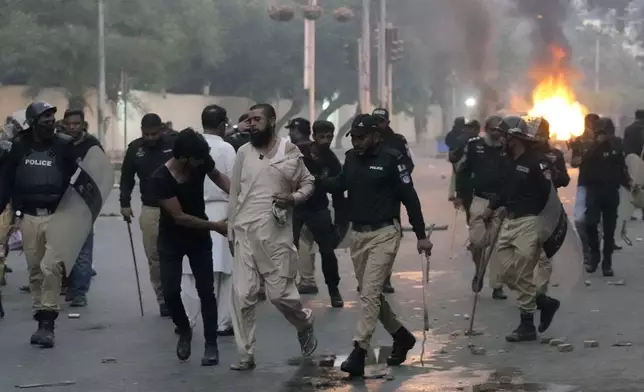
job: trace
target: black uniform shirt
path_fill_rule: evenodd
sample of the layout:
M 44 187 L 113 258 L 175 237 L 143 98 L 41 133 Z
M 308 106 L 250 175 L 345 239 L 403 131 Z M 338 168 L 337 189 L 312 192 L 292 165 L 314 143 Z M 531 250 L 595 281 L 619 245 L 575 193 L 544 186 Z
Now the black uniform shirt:
M 404 158 L 399 152 L 381 143 L 374 151 L 361 156 L 357 155 L 354 150 L 347 151 L 345 161 L 340 176 L 330 179 L 316 180 L 316 183 L 333 192 L 339 192 L 348 191 L 347 209 L 350 221 L 355 224 L 372 225 L 380 224 L 388 221 L 400 219 L 400 202 L 404 204 L 408 212 L 409 220 L 418 239 L 426 239 L 425 225 L 419 199 L 413 185 L 410 172 L 404 163 Z
M 91 147 L 97 146 L 104 150 L 97 138 L 90 134 L 86 134 L 83 138 L 79 143 L 74 143 L 74 150 L 77 161 L 83 160 L 85 156 Z
M 408 169 L 411 174 L 414 168 L 414 163 L 412 159 L 409 147 L 405 137 L 403 135 L 396 133 L 389 127 L 388 130 L 384 135 L 384 142 L 390 147 L 399 152 L 402 156 L 401 160 L 405 165 Z
M 178 183 L 164 163 L 154 171 L 149 180 L 149 197 L 153 197 L 157 206 L 160 200 L 167 200 L 176 197 L 184 213 L 203 219 L 207 219 L 204 197 L 204 181 L 208 173 L 213 171 L 215 167 L 215 161 L 208 155 L 204 164 L 194 171 L 185 183 Z M 161 208 L 161 212 L 159 224 L 159 237 L 161 241 L 170 242 L 199 240 L 207 242 L 210 237 L 210 231 L 190 228 L 177 225 L 174 219 L 168 212 Z
M 610 139 L 602 143 L 594 142 L 583 157 L 579 172 L 579 185 L 591 187 L 602 187 L 619 188 L 619 185 L 629 188 L 629 179 L 623 151 L 620 140 L 614 139 Z
M 503 145 L 494 146 L 486 142 L 485 138 L 476 137 L 469 140 L 465 148 L 463 158 L 456 164 L 456 192 L 458 197 L 462 199 L 466 199 L 472 191 L 477 196 L 489 199 L 493 195 L 497 195 L 504 185 L 503 180 L 503 174 L 511 162 L 505 151 Z
M 545 167 L 545 172 L 546 178 L 550 179 L 555 187 L 555 188 L 559 188 L 568 186 L 570 182 L 570 178 L 568 174 L 565 159 L 563 153 L 557 149 L 548 147 L 547 151 L 544 152 L 542 162 Z
M 0 213 L 10 200 L 16 210 L 30 211 L 38 209 L 47 209 L 54 212 L 67 188 L 71 177 L 78 168 L 71 139 L 65 135 L 57 135 L 50 141 L 44 143 L 36 142 L 29 133 L 22 133 L 14 139 L 10 151 L 6 157 L 2 169 L 2 184 L 0 184 Z
M 141 197 L 143 205 L 157 208 L 158 204 L 154 196 L 150 192 L 148 181 L 153 172 L 162 165 L 166 163 L 173 155 L 173 148 L 176 135 L 172 134 L 167 134 L 162 137 L 157 145 L 150 147 L 145 144 L 142 138 L 137 139 L 131 142 L 127 149 L 121 170 L 120 189 L 120 203 L 122 208 L 131 207 L 131 194 L 135 185 L 135 175 L 139 177 Z
M 337 177 L 342 172 L 342 165 L 335 154 L 331 149 L 317 151 L 317 159 L 313 159 L 311 152 L 312 141 L 307 143 L 297 145 L 304 156 L 303 159 L 305 165 L 311 174 L 316 177 L 327 178 Z M 316 187 L 312 195 L 301 207 L 313 211 L 317 211 L 327 209 L 329 203 L 327 193 L 324 189 Z M 336 192 L 332 194 L 334 210 L 338 211 L 344 209 L 345 200 L 343 192 Z
M 527 151 L 517 159 L 512 161 L 508 168 L 504 177 L 504 184 L 500 196 L 491 200 L 490 207 L 492 209 L 502 206 L 506 207 L 509 214 L 514 218 L 539 215 L 543 209 L 548 199 L 550 193 L 551 187 L 550 181 L 544 176 L 544 168 L 541 155 L 531 151 Z

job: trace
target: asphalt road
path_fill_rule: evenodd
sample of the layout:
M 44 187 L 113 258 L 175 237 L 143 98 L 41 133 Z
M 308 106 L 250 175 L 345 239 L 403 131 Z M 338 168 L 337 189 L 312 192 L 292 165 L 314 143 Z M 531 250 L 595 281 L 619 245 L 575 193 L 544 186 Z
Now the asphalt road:
M 468 326 L 473 296 L 469 288 L 473 267 L 465 250 L 466 230 L 463 214 L 459 214 L 454 227 L 454 210 L 446 200 L 449 166 L 441 160 L 420 158 L 414 175 L 427 221 L 450 226 L 449 230 L 435 233 L 428 297 L 431 327 L 425 348 L 424 367 L 420 362 L 421 343 L 420 339 L 406 365 L 389 370 L 387 378 L 357 382 L 344 380 L 337 370 L 320 368 L 298 362 L 299 349 L 295 332 L 270 304 L 261 304 L 258 314 L 258 367 L 254 372 L 241 374 L 229 371 L 227 366 L 237 360 L 233 338 L 220 338 L 221 364 L 214 368 L 201 368 L 199 362 L 203 340 L 198 332 L 193 343 L 193 359 L 180 364 L 174 353 L 176 340 L 170 320 L 159 318 L 149 280 L 138 228 L 134 227 L 136 250 L 144 293 L 145 317 L 140 318 L 132 260 L 125 223 L 109 214 L 118 212 L 115 190 L 96 225 L 95 261 L 97 272 L 89 297 L 89 307 L 80 310 L 81 319 L 67 319 L 70 309 L 64 307 L 57 325 L 57 347 L 49 351 L 30 347 L 28 340 L 35 327 L 29 308 L 30 295 L 19 293 L 18 287 L 26 282 L 24 257 L 13 251 L 9 263 L 16 271 L 8 277 L 9 285 L 3 289 L 7 316 L 0 323 L 0 392 L 14 391 L 16 385 L 72 381 L 74 385 L 38 388 L 44 392 L 70 392 L 271 391 L 312 391 L 318 389 L 333 389 L 337 391 L 565 391 L 627 392 L 644 391 L 644 377 L 641 372 L 644 355 L 644 284 L 644 267 L 641 256 L 643 231 L 641 221 L 628 223 L 634 246 L 616 254 L 614 264 L 617 276 L 609 281 L 624 280 L 624 286 L 611 285 L 599 275 L 587 276 L 582 272 L 573 245 L 566 246 L 555 262 L 552 295 L 562 300 L 562 307 L 546 337 L 565 338 L 575 349 L 565 354 L 540 343 L 508 344 L 503 337 L 516 326 L 519 317 L 513 299 L 502 302 L 492 300 L 489 288 L 482 292 L 474 327 L 484 335 L 466 338 L 461 334 Z M 358 314 L 356 286 L 348 253 L 342 249 L 339 254 L 342 278 L 341 287 L 347 306 L 340 310 L 330 308 L 318 267 L 319 296 L 305 296 L 306 303 L 314 309 L 319 343 L 318 354 L 335 354 L 339 361 L 351 350 L 351 340 Z M 418 337 L 422 337 L 422 310 L 420 262 L 412 235 L 405 235 L 396 263 L 393 283 L 398 291 L 389 297 L 404 322 Z M 389 346 L 392 339 L 379 327 L 373 341 L 374 347 Z M 572 185 L 560 194 L 569 209 L 574 198 L 574 189 Z M 467 344 L 486 348 L 486 355 L 472 355 Z M 597 340 L 598 348 L 584 348 L 584 340 Z M 381 364 L 370 367 L 372 373 L 381 375 Z M 629 342 L 631 347 L 613 347 L 617 342 Z M 453 227 L 455 256 L 450 258 Z

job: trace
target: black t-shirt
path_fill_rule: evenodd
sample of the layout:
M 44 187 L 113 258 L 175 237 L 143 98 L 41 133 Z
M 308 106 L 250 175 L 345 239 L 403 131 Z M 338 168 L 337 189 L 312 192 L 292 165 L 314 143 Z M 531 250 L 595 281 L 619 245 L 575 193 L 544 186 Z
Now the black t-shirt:
M 178 200 L 184 213 L 203 219 L 208 219 L 205 211 L 204 190 L 204 183 L 206 175 L 215 168 L 215 163 L 209 156 L 207 161 L 199 168 L 194 171 L 186 182 L 179 184 L 169 171 L 166 165 L 161 166 L 155 170 L 150 179 L 151 188 L 157 201 L 165 200 L 176 197 Z M 159 240 L 165 242 L 179 240 L 183 242 L 193 242 L 197 239 L 205 239 L 210 240 L 210 234 L 208 230 L 202 230 L 189 228 L 177 225 L 172 216 L 162 207 L 161 212 L 159 226 Z

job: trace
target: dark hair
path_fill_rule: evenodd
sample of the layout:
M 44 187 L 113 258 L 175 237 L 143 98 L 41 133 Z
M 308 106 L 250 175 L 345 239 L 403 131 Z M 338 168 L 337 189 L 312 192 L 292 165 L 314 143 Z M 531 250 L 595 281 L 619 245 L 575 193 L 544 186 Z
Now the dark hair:
M 203 159 L 210 152 L 210 148 L 203 136 L 195 131 L 191 128 L 186 128 L 178 133 L 174 143 L 173 152 L 173 156 L 175 159 L 186 158 Z
M 335 127 L 333 123 L 329 121 L 328 121 L 318 120 L 320 121 L 315 121 L 312 127 L 313 134 L 329 132 L 335 132 Z
M 203 129 L 209 129 L 213 130 L 217 128 L 222 124 L 228 121 L 227 114 L 225 109 L 217 105 L 209 105 L 203 109 L 201 117 L 202 125 Z
M 164 125 L 159 115 L 158 115 L 154 113 L 149 113 L 145 115 L 144 115 L 141 121 L 141 128 L 151 128 L 164 127 Z
M 249 114 L 247 113 L 245 113 L 241 115 L 238 120 L 239 123 L 246 121 L 249 117 Z
M 636 119 L 640 120 L 644 119 L 644 109 L 639 109 L 635 111 L 635 117 Z
M 600 119 L 599 115 L 598 115 L 594 113 L 590 113 L 585 116 L 584 121 L 585 125 L 591 125 L 593 124 Z
M 67 119 L 68 117 L 75 116 L 75 115 L 80 116 L 81 120 L 81 121 L 85 121 L 85 117 L 84 112 L 82 109 L 70 109 L 72 108 L 68 109 L 64 112 L 63 119 Z
M 263 111 L 265 116 L 269 119 L 275 119 L 276 117 L 276 112 L 273 106 L 267 103 L 260 103 L 252 106 L 250 108 L 251 112 L 253 110 L 260 109 Z
M 488 117 L 485 122 L 485 128 L 486 130 L 491 129 L 498 127 L 501 122 L 503 122 L 503 118 L 501 116 L 497 115 L 493 115 L 489 117 Z

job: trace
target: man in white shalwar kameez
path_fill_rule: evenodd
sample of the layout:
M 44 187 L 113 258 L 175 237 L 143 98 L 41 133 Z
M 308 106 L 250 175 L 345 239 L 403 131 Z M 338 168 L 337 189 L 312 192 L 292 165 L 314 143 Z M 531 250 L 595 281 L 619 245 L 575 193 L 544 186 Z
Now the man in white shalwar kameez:
M 310 197 L 314 188 L 314 179 L 305 166 L 299 149 L 285 139 L 277 137 L 275 129 L 276 114 L 274 108 L 267 104 L 258 104 L 250 108 L 249 117 L 251 125 L 251 142 L 241 147 L 238 151 L 233 170 L 228 219 L 228 238 L 234 251 L 233 276 L 233 322 L 235 338 L 241 358 L 237 364 L 231 366 L 232 370 L 250 370 L 254 368 L 255 332 L 256 325 L 255 312 L 260 284 L 264 280 L 267 297 L 296 329 L 302 355 L 311 355 L 318 345 L 313 330 L 313 316 L 311 310 L 303 307 L 295 281 L 297 270 L 297 250 L 293 243 L 292 215 L 294 205 L 302 203 Z
M 212 236 L 213 246 L 212 250 L 214 275 L 214 288 L 218 306 L 218 336 L 232 336 L 233 332 L 231 311 L 232 303 L 232 269 L 233 259 L 226 238 L 214 232 Z M 210 153 L 219 170 L 229 178 L 231 177 L 236 154 L 233 146 L 223 140 L 228 121 L 226 109 L 216 105 L 209 105 L 202 111 L 202 126 L 204 130 L 204 137 L 210 147 Z M 200 310 L 200 304 L 193 273 L 188 263 L 183 263 L 182 289 L 184 306 L 193 326 L 196 324 Z M 217 221 L 227 218 L 229 196 L 212 183 L 207 181 L 205 185 L 204 194 L 206 205 L 206 213 L 210 220 Z

